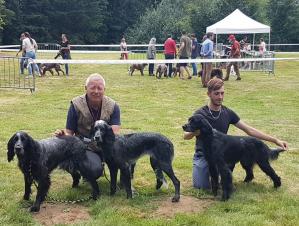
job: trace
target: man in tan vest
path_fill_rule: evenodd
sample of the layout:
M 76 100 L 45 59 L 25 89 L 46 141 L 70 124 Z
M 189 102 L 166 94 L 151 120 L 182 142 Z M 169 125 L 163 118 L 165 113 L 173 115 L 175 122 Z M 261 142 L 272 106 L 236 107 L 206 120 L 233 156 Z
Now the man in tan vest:
M 83 139 L 91 139 L 90 135 L 91 128 L 96 120 L 103 120 L 107 122 L 112 128 L 115 134 L 119 134 L 120 130 L 120 109 L 117 103 L 112 99 L 104 95 L 105 91 L 105 81 L 103 77 L 99 74 L 90 74 L 86 81 L 85 86 L 86 93 L 80 96 L 76 97 L 72 100 L 69 108 L 67 117 L 66 128 L 62 130 L 55 131 L 55 136 L 66 135 L 75 135 Z

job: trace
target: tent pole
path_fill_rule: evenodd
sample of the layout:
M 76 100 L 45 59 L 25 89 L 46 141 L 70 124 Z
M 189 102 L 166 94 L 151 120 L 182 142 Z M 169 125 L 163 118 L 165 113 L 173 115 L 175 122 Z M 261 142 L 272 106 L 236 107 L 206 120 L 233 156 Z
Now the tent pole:
M 216 52 L 218 52 L 218 41 L 217 32 L 216 35 Z
M 269 42 L 269 48 L 268 46 L 269 50 L 268 50 L 269 52 L 271 47 L 270 40 L 270 31 L 269 33 L 269 39 L 268 44 Z
M 255 39 L 255 32 L 253 35 L 253 45 L 252 49 L 254 52 Z

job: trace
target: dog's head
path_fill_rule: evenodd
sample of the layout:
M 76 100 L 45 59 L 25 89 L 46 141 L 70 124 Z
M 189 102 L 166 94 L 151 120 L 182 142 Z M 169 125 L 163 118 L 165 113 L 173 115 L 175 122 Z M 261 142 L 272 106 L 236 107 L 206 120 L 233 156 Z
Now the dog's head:
M 194 115 L 188 119 L 188 123 L 182 126 L 183 130 L 187 132 L 194 132 L 199 129 L 202 135 L 206 135 L 211 134 L 213 129 L 209 122 L 206 120 L 204 116 L 200 114 L 195 114 L 197 115 Z
M 10 139 L 8 142 L 7 147 L 8 150 L 7 155 L 8 162 L 12 161 L 15 155 L 19 156 L 18 157 L 18 158 L 22 158 L 25 154 L 26 150 L 32 150 L 34 143 L 33 139 L 26 133 L 21 131 L 20 132 L 16 132 Z
M 92 136 L 92 137 L 97 143 L 99 145 L 105 142 L 108 143 L 113 143 L 115 140 L 115 136 L 111 126 L 106 122 L 102 120 L 97 120 L 99 121 L 96 121 L 93 127 Z

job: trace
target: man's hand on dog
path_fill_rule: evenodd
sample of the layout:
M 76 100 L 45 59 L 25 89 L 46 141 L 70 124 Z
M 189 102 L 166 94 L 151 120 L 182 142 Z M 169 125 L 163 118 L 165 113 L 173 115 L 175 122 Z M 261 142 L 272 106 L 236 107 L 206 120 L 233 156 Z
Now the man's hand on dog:
M 54 136 L 59 137 L 65 135 L 67 135 L 64 129 L 58 129 L 54 132 Z

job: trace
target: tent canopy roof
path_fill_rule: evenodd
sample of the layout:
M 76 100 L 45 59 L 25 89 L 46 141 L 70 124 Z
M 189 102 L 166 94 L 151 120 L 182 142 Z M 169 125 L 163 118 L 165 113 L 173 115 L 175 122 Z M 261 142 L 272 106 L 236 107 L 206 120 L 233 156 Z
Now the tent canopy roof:
M 266 33 L 270 33 L 270 26 L 268 26 L 254 20 L 243 13 L 238 9 L 237 9 L 229 15 L 223 19 L 212 25 L 206 28 L 206 32 L 212 32 L 215 34 L 239 34 Z

